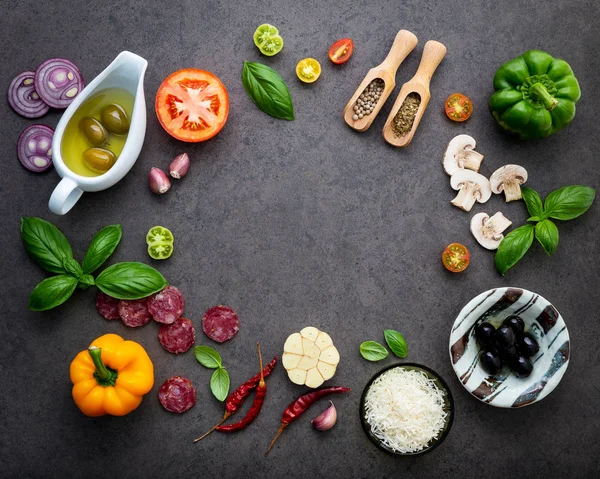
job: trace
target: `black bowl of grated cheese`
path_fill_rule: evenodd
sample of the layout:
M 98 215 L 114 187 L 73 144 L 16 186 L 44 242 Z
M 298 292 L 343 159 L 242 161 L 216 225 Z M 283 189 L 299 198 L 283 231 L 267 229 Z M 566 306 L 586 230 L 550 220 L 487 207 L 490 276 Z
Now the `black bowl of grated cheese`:
M 375 374 L 367 384 L 361 397 L 360 408 L 361 421 L 365 434 L 377 447 L 390 454 L 402 456 L 415 456 L 424 454 L 435 448 L 445 439 L 452 425 L 454 413 L 454 402 L 450 391 L 446 383 L 437 373 L 423 365 L 412 363 L 401 363 L 388 366 Z

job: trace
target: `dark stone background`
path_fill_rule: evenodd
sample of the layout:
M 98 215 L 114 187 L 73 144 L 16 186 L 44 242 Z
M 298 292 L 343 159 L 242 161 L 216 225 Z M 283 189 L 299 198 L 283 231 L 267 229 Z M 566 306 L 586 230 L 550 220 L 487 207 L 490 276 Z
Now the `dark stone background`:
M 0 470 L 3 476 L 236 477 L 589 477 L 599 472 L 599 363 L 597 334 L 599 269 L 598 204 L 578 220 L 560 223 L 560 246 L 552 259 L 536 243 L 523 261 L 503 278 L 494 269 L 493 254 L 478 246 L 468 230 L 470 215 L 449 205 L 454 193 L 440 163 L 447 142 L 458 133 L 471 133 L 486 158 L 481 171 L 487 175 L 506 163 L 519 163 L 529 170 L 529 184 L 543 195 L 570 183 L 598 187 L 599 9 L 595 1 L 530 2 L 432 1 L 317 2 L 117 1 L 87 3 L 72 1 L 3 2 L 0 8 L 0 86 L 51 57 L 69 57 L 90 81 L 123 49 L 138 53 L 150 61 L 145 82 L 149 124 L 143 151 L 128 177 L 106 192 L 85 195 L 67 216 L 57 218 L 46 207 L 58 177 L 54 172 L 38 175 L 22 169 L 15 154 L 17 136 L 31 122 L 16 115 L 5 103 L 0 110 L 0 148 L 3 176 L 0 186 L 3 241 L 0 370 Z M 177 240 L 173 258 L 155 265 L 186 295 L 186 314 L 198 327 L 204 309 L 221 302 L 238 310 L 242 329 L 234 340 L 219 347 L 235 387 L 256 371 L 255 341 L 261 341 L 266 358 L 281 352 L 286 335 L 311 324 L 330 333 L 343 358 L 333 383 L 353 387 L 351 395 L 334 398 L 340 422 L 328 433 L 313 432 L 309 421 L 326 407 L 326 400 L 286 430 L 268 459 L 263 454 L 288 403 L 305 390 L 291 384 L 280 366 L 271 378 L 264 413 L 246 432 L 230 436 L 216 434 L 196 446 L 190 441 L 220 419 L 224 407 L 211 396 L 208 386 L 210 372 L 196 362 L 191 351 L 178 357 L 161 350 L 155 323 L 136 330 L 100 318 L 94 308 L 94 290 L 79 291 L 63 306 L 44 314 L 27 311 L 27 295 L 46 274 L 26 256 L 19 237 L 19 216 L 42 216 L 63 229 L 80 260 L 95 231 L 108 224 L 123 224 L 123 241 L 110 261 L 149 260 L 143 236 L 156 223 L 170 227 Z M 497 409 L 478 402 L 461 387 L 451 368 L 447 351 L 450 326 L 463 305 L 476 294 L 497 286 L 525 287 L 548 298 L 565 317 L 572 340 L 572 360 L 559 388 L 539 404 L 516 411 Z M 381 340 L 384 327 L 401 330 L 409 342 L 409 359 L 434 368 L 449 382 L 456 404 L 455 423 L 444 445 L 424 457 L 409 459 L 390 457 L 372 446 L 361 430 L 357 406 L 364 385 L 373 374 L 394 359 L 371 364 L 358 356 L 359 343 L 368 339 Z M 495 71 L 501 64 L 531 48 L 542 48 L 570 62 L 584 91 L 574 123 L 566 130 L 543 141 L 520 142 L 500 132 L 486 107 Z M 71 359 L 95 338 L 110 331 L 143 343 L 155 363 L 156 385 L 136 411 L 123 418 L 86 419 L 72 403 L 68 370 Z M 218 136 L 205 144 L 187 145 L 170 138 L 158 124 L 152 104 L 162 78 L 183 67 L 198 67 L 217 73 L 229 90 L 231 106 L 228 124 Z M 386 146 L 380 132 L 400 85 L 414 75 L 426 40 L 443 41 L 449 52 L 432 81 L 432 99 L 413 143 L 405 150 Z M 398 29 L 414 31 L 420 43 L 398 71 L 396 91 L 368 132 L 357 135 L 342 122 L 341 111 L 368 69 L 382 61 Z M 277 69 L 289 85 L 297 114 L 294 122 L 279 121 L 260 112 L 245 95 L 240 77 L 243 60 L 261 61 Z M 157 400 L 158 385 L 177 373 L 191 378 L 198 389 L 198 405 L 181 417 L 164 411 Z M 194 161 L 189 175 L 162 197 L 151 195 L 145 183 L 151 166 L 166 168 L 172 158 L 185 150 Z M 254 28 L 265 21 L 278 25 L 286 43 L 283 52 L 271 59 L 261 56 L 251 41 Z M 465 274 L 451 275 L 440 265 L 440 252 L 455 240 L 469 246 L 473 262 Z M 475 115 L 465 124 L 450 123 L 442 112 L 444 98 L 457 90 L 469 95 L 475 104 Z M 332 41 L 350 35 L 356 46 L 353 58 L 343 67 L 332 66 L 325 54 Z M 293 73 L 297 60 L 312 55 L 322 63 L 323 75 L 314 85 L 302 85 Z M 499 195 L 472 211 L 505 212 L 517 226 L 527 218 L 523 203 L 506 204 Z M 55 127 L 61 112 L 54 111 L 39 121 Z M 199 331 L 196 342 L 214 345 Z

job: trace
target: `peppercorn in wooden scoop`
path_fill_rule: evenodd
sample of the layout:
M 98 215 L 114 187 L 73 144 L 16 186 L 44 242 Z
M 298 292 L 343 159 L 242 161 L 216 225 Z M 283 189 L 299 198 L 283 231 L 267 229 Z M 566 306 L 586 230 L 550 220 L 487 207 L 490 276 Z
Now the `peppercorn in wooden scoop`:
M 403 147 L 409 144 L 413 137 L 430 99 L 429 85 L 434 72 L 443 59 L 446 53 L 446 47 L 439 42 L 430 40 L 425 45 L 419 67 L 414 77 L 403 85 L 384 126 L 383 131 L 384 138 L 389 144 L 399 147 Z
M 406 30 L 400 30 L 396 36 L 393 44 L 387 56 L 383 62 L 369 71 L 346 106 L 343 115 L 345 122 L 352 128 L 361 132 L 368 129 L 379 112 L 381 108 L 395 87 L 395 77 L 397 69 L 403 61 L 414 48 L 418 41 L 414 34 Z

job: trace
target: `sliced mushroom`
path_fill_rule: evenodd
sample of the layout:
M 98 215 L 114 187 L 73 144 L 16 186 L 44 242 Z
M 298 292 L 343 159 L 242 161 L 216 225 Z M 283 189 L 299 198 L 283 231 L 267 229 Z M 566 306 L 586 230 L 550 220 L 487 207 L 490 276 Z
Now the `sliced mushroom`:
M 444 171 L 450 176 L 462 169 L 469 169 L 478 172 L 484 156 L 474 151 L 476 144 L 475 139 L 468 135 L 463 134 L 455 137 L 450 141 L 444 155 L 443 163 Z
M 470 211 L 475 202 L 484 203 L 491 197 L 491 192 L 490 183 L 488 179 L 482 175 L 473 171 L 463 169 L 458 171 L 452 175 L 450 181 L 451 185 L 454 190 L 460 190 L 456 197 L 450 203 L 466 211 Z
M 524 184 L 527 181 L 528 177 L 527 171 L 520 165 L 505 165 L 494 172 L 490 178 L 491 188 L 493 193 L 498 194 L 504 191 L 506 202 L 520 200 L 522 197 L 520 185 Z
M 491 217 L 485 213 L 479 213 L 473 216 L 471 220 L 470 227 L 472 233 L 480 245 L 487 249 L 492 250 L 497 249 L 504 238 L 503 232 L 513 223 L 500 212 L 498 212 Z

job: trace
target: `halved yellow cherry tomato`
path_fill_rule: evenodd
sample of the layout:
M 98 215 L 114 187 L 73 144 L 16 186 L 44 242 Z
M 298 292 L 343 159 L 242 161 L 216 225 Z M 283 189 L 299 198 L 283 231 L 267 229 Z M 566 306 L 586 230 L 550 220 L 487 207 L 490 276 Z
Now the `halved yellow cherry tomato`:
M 316 81 L 319 77 L 321 73 L 321 67 L 319 63 L 316 59 L 312 58 L 306 58 L 297 63 L 296 71 L 298 78 L 302 81 L 306 83 L 312 83 Z
M 344 38 L 335 42 L 330 48 L 328 54 L 330 60 L 335 64 L 342 64 L 346 62 L 351 56 L 353 52 L 353 43 L 352 39 L 348 38 Z
M 466 96 L 460 93 L 454 93 L 448 97 L 445 103 L 445 112 L 448 118 L 456 122 L 463 122 L 470 118 L 473 111 L 473 106 L 471 100 Z
M 445 248 L 442 255 L 442 261 L 445 268 L 454 273 L 462 272 L 466 269 L 470 262 L 470 255 L 467 249 L 464 245 L 457 243 L 452 243 Z

